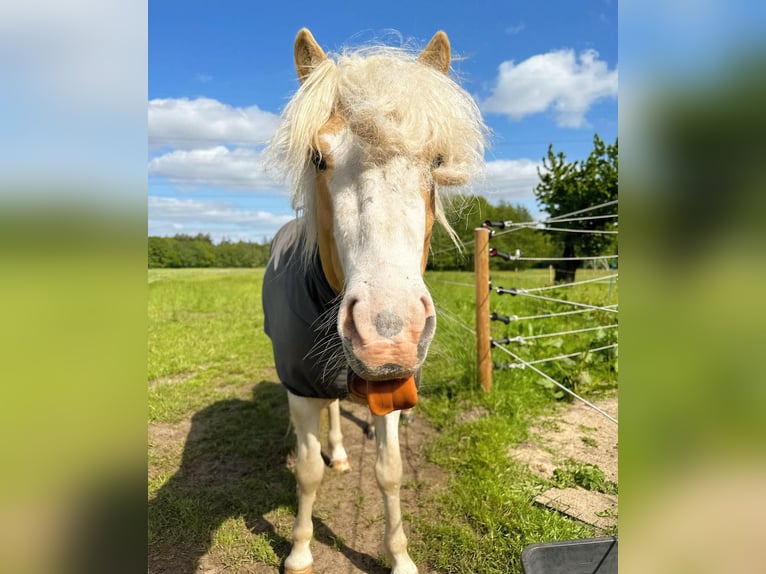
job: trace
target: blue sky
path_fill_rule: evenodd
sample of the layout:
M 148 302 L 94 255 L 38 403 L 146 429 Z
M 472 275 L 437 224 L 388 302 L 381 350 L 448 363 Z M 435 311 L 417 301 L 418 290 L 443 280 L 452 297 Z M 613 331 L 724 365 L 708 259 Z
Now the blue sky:
M 551 143 L 571 159 L 585 158 L 591 149 L 594 132 L 611 144 L 617 135 L 617 0 L 526 2 L 493 1 L 456 2 L 282 2 L 168 0 L 149 2 L 149 235 L 208 232 L 213 238 L 260 240 L 271 237 L 281 224 L 293 216 L 284 185 L 266 177 L 258 166 L 259 154 L 278 121 L 278 114 L 298 85 L 293 65 L 293 40 L 298 29 L 306 25 L 327 52 L 381 38 L 394 45 L 409 40 L 422 47 L 439 28 L 448 32 L 453 50 L 453 68 L 465 88 L 474 95 L 493 134 L 484 181 L 470 189 L 494 202 L 504 200 L 522 204 L 538 214 L 533 192 L 537 180 L 536 169 Z

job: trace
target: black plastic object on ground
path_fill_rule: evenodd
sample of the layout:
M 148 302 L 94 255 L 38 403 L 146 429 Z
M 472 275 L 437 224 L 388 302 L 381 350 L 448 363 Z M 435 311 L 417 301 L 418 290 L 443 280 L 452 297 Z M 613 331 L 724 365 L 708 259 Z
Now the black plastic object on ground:
M 533 544 L 528 546 L 522 551 L 521 560 L 524 574 L 618 574 L 618 539 L 614 536 L 597 538 Z

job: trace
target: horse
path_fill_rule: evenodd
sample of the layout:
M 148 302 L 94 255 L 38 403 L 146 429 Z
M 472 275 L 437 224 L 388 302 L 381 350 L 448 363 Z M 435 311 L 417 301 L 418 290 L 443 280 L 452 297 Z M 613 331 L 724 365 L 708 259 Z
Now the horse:
M 350 469 L 342 441 L 338 400 L 348 396 L 367 403 L 372 414 L 377 450 L 375 475 L 384 500 L 385 516 L 384 551 L 395 574 L 417 573 L 417 568 L 407 552 L 407 538 L 403 530 L 399 494 L 402 470 L 398 431 L 401 410 L 411 408 L 417 401 L 420 373 L 436 328 L 436 309 L 423 279 L 434 222 L 440 223 L 457 245 L 459 241 L 447 218 L 444 187 L 463 185 L 482 170 L 487 130 L 474 99 L 450 76 L 451 48 L 447 34 L 439 30 L 420 52 L 405 46 L 364 46 L 327 55 L 307 28 L 299 30 L 294 43 L 294 61 L 300 85 L 282 112 L 280 124 L 264 154 L 269 164 L 282 170 L 291 183 L 291 201 L 298 216 L 275 234 L 263 284 L 264 329 L 271 340 L 279 382 L 287 389 L 289 409 L 297 443 L 295 469 L 299 505 L 292 532 L 292 548 L 283 565 L 286 574 L 307 574 L 314 571 L 310 543 L 313 534 L 312 507 L 325 469 L 319 440 L 320 410 L 330 407 L 331 466 L 340 472 Z

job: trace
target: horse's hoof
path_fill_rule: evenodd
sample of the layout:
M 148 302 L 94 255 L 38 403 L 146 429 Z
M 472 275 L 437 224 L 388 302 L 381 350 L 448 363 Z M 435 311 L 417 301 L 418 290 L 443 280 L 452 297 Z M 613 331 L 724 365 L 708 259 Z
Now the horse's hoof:
M 347 459 L 338 459 L 336 460 L 332 460 L 331 463 L 333 470 L 339 473 L 346 473 L 351 470 L 351 466 Z
M 284 574 L 314 574 L 313 564 L 301 569 L 293 569 L 285 567 Z

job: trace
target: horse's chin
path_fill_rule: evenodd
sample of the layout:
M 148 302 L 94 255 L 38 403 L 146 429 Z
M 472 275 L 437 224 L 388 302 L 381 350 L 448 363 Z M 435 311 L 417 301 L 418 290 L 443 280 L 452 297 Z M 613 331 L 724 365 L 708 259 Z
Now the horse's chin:
M 422 360 L 412 366 L 407 366 L 392 362 L 388 362 L 378 365 L 372 366 L 361 360 L 352 350 L 350 342 L 345 341 L 343 346 L 347 361 L 352 371 L 360 378 L 366 381 L 376 382 L 377 381 L 388 381 L 396 379 L 405 379 L 412 376 L 422 364 Z
M 399 366 L 393 365 L 389 366 L 387 365 L 382 368 L 374 370 L 359 369 L 363 372 L 358 372 L 354 369 L 358 376 L 363 379 L 370 382 L 380 382 L 408 378 L 414 374 L 415 370 L 407 370 L 399 368 L 393 368 Z

